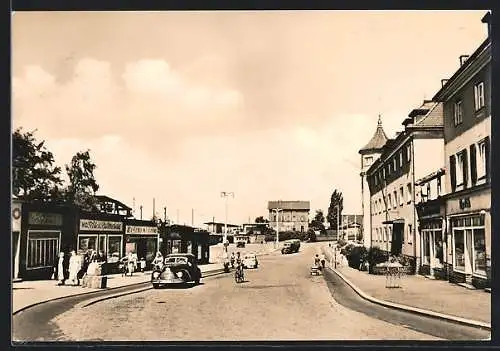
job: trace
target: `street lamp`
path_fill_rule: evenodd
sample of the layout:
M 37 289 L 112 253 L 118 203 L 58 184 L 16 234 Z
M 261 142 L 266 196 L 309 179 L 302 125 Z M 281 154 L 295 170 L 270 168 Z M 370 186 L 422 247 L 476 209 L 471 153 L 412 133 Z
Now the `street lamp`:
M 271 209 L 276 215 L 276 247 L 278 247 L 279 241 L 279 212 L 281 212 L 284 210 L 280 208 L 274 208 L 276 209 Z
M 227 248 L 226 244 L 227 240 L 227 229 L 228 209 L 228 201 L 227 201 L 230 196 L 233 198 L 234 198 L 234 192 L 221 192 L 221 198 L 222 196 L 225 200 L 225 226 L 223 243 L 225 252 L 227 253 Z

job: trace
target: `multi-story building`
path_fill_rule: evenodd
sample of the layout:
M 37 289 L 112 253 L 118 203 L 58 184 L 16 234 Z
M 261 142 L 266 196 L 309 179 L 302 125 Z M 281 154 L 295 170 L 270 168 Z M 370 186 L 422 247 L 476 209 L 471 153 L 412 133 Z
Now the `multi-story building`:
M 279 225 L 279 232 L 290 231 L 297 231 L 304 232 L 308 231 L 309 216 L 310 208 L 310 201 L 268 201 L 269 221 L 269 227 L 277 231 L 277 225 Z
M 372 239 L 371 220 L 370 192 L 369 190 L 366 173 L 368 169 L 372 166 L 373 162 L 379 158 L 383 151 L 383 148 L 388 139 L 383 129 L 381 118 L 379 116 L 376 130 L 370 141 L 361 149 L 358 151 L 361 156 L 361 182 L 362 204 L 362 210 L 363 220 L 362 224 L 363 232 L 363 243 L 366 248 L 370 247 Z
M 382 153 L 369 168 L 366 173 L 370 195 L 370 208 L 371 246 L 376 246 L 395 255 L 401 254 L 407 257 L 415 270 L 420 264 L 420 238 L 419 231 L 416 225 L 416 216 L 414 186 L 416 180 L 428 174 L 441 166 L 444 155 L 443 148 L 443 119 L 442 104 L 426 100 L 419 108 L 412 110 L 408 116 L 403 122 L 404 130 L 393 139 L 387 140 Z
M 491 249 L 491 187 L 490 154 L 491 116 L 491 47 L 489 13 L 482 20 L 488 24 L 488 37 L 471 56 L 461 56 L 461 66 L 443 85 L 433 98 L 444 103 L 444 142 L 446 171 L 445 181 L 448 192 L 445 197 L 444 214 L 446 218 L 446 239 L 448 249 L 446 253 L 448 265 L 450 281 L 481 287 L 490 285 Z

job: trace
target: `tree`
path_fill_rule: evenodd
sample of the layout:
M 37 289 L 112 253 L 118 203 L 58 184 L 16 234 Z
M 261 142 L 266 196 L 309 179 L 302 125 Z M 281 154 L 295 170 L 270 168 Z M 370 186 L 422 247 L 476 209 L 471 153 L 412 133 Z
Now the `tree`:
M 12 178 L 13 194 L 17 197 L 30 201 L 40 201 L 44 202 L 49 201 L 60 192 L 58 186 L 62 184 L 62 179 L 60 178 L 61 168 L 54 165 L 54 158 L 52 153 L 45 148 L 45 141 L 38 142 L 35 137 L 36 130 L 23 133 L 21 128 L 17 128 L 12 135 L 12 162 Z
M 255 222 L 256 223 L 269 223 L 267 222 L 269 221 L 262 216 L 258 216 L 260 217 L 256 217 Z
M 342 215 L 343 207 L 343 197 L 341 192 L 336 189 L 332 192 L 330 204 L 328 209 L 327 220 L 330 225 L 330 229 L 337 229 L 338 221 L 339 221 L 338 214 Z
M 311 228 L 315 230 L 319 230 L 321 233 L 325 233 L 326 232 L 324 224 L 325 220 L 325 218 L 322 210 L 316 210 L 316 212 L 315 216 L 311 222 L 310 225 Z
M 70 165 L 66 165 L 66 169 L 69 179 L 69 184 L 65 191 L 66 195 L 66 200 L 71 203 L 84 210 L 92 211 L 97 209 L 97 202 L 95 197 L 95 193 L 99 188 L 94 175 L 94 170 L 96 169 L 96 165 L 92 161 L 90 155 L 90 149 L 83 152 L 77 152 L 73 157 Z

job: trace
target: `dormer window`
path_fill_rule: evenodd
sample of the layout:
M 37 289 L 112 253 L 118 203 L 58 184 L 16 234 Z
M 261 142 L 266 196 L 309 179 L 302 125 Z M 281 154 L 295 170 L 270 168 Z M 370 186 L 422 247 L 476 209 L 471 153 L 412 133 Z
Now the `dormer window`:
M 475 111 L 476 110 L 477 111 L 481 109 L 485 105 L 484 98 L 484 83 L 482 82 L 479 83 L 474 86 Z
M 366 156 L 364 159 L 364 166 L 370 166 L 373 162 L 373 156 Z

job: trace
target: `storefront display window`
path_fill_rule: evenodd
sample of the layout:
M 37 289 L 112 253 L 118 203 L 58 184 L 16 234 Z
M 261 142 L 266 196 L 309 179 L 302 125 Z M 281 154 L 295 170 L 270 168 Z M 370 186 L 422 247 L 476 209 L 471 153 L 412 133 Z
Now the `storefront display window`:
M 108 252 L 107 250 L 108 263 L 113 263 L 118 262 L 118 261 L 121 257 L 122 237 L 120 236 L 115 236 L 112 235 L 108 236 Z
M 99 238 L 99 251 L 102 251 L 105 256 L 106 254 L 106 236 L 104 235 L 100 235 Z
M 187 243 L 187 253 L 192 253 L 192 243 L 193 242 L 189 241 Z
M 435 247 L 434 252 L 435 256 L 434 265 L 435 267 L 442 268 L 443 264 L 443 246 L 441 238 L 441 231 L 435 231 L 434 234 L 434 243 Z
M 197 256 L 198 260 L 201 260 L 202 256 L 202 245 L 200 244 L 198 244 L 198 250 L 197 254 L 198 254 Z
M 423 232 L 422 235 L 423 233 L 422 241 L 423 239 L 422 252 L 422 264 L 426 264 L 426 265 L 430 264 L 430 253 L 429 240 L 429 236 L 430 232 Z
M 486 257 L 485 234 L 485 229 L 476 229 L 473 234 L 474 238 L 474 272 L 479 274 L 486 275 Z
M 458 270 L 464 271 L 465 269 L 465 250 L 464 235 L 464 231 L 462 230 L 454 230 L 454 268 Z
M 84 254 L 90 250 L 96 250 L 97 252 L 97 235 L 91 236 L 78 235 L 78 252 Z
M 28 248 L 27 267 L 28 269 L 33 268 L 50 267 L 55 265 L 58 256 L 60 231 L 28 231 Z
M 157 248 L 156 249 L 157 243 L 157 242 L 156 238 L 152 238 L 147 240 L 146 255 L 145 259 L 146 259 L 147 262 L 153 261 L 155 257 Z

